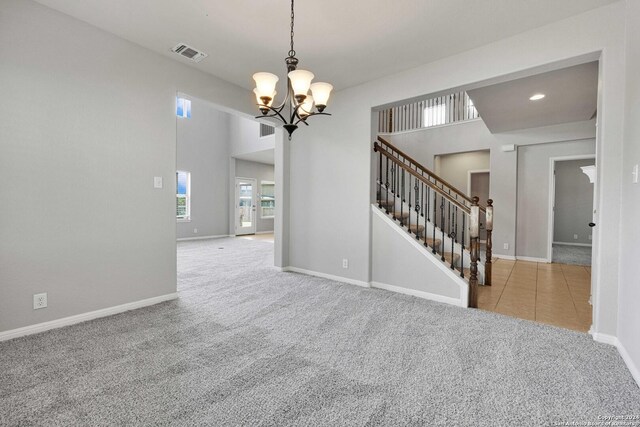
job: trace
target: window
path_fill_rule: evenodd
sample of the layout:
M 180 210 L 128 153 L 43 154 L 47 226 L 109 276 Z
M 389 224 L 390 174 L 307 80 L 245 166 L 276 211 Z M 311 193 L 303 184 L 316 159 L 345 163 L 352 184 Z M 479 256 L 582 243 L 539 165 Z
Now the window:
M 272 135 L 275 133 L 275 127 L 262 123 L 260 123 L 260 138 Z
M 176 114 L 178 117 L 185 118 L 191 118 L 191 100 L 183 98 L 178 97 L 177 100 Z
M 425 108 L 424 113 L 424 126 L 426 127 L 442 125 L 447 123 L 447 109 L 445 103 L 433 105 Z
M 177 204 L 176 211 L 178 221 L 190 221 L 190 173 L 185 171 L 177 171 L 176 176 L 177 199 L 176 200 Z
M 275 212 L 275 183 L 272 181 L 261 181 L 260 206 L 261 204 L 261 218 L 274 218 Z

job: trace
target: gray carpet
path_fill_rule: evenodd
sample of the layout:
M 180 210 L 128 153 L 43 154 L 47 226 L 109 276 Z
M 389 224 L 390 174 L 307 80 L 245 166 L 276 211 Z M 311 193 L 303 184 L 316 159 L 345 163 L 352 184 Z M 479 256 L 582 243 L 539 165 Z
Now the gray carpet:
M 339 426 L 415 425 L 464 426 L 539 426 L 566 421 L 597 420 L 600 415 L 640 415 L 640 392 L 614 347 L 596 343 L 587 335 L 477 310 L 463 309 L 379 290 L 372 290 L 292 273 L 280 273 L 271 266 L 273 245 L 267 242 L 233 239 L 179 243 L 179 300 L 0 344 L 0 424 L 14 426 L 32 425 Z
M 558 244 L 554 243 L 552 246 L 552 262 L 557 263 L 590 266 L 592 257 L 592 248 L 590 247 L 577 246 Z

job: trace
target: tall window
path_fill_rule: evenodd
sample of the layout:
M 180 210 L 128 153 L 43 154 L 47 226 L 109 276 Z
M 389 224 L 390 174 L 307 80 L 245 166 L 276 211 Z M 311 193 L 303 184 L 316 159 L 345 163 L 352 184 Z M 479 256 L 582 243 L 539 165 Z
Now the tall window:
M 261 181 L 261 193 L 260 197 L 261 209 L 261 218 L 274 218 L 275 212 L 275 183 L 272 181 Z
M 176 175 L 177 201 L 177 219 L 180 221 L 190 221 L 190 173 L 185 171 L 177 171 Z
M 183 98 L 178 97 L 177 99 L 176 110 L 176 114 L 178 117 L 185 118 L 191 118 L 191 100 Z

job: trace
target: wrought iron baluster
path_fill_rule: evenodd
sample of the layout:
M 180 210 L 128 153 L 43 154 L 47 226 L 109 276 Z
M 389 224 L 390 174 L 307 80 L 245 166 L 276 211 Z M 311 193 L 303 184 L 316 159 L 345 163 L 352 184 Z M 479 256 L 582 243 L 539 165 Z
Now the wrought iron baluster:
M 385 157 L 386 161 L 385 182 L 385 211 L 388 215 L 390 210 L 389 207 L 389 158 Z
M 418 180 L 419 179 L 415 178 L 415 183 L 414 187 L 415 193 L 415 204 L 414 209 L 416 213 L 416 230 L 415 234 L 417 239 L 419 240 L 419 227 L 420 209 L 421 207 L 419 201 L 419 189 Z
M 462 214 L 462 232 L 460 244 L 461 244 L 461 259 L 460 257 L 461 272 L 460 274 L 463 279 L 464 277 L 464 261 L 465 239 L 465 224 L 466 214 L 464 211 Z
M 410 234 L 411 231 L 411 220 L 412 200 L 412 193 L 411 189 L 412 179 L 412 175 L 408 173 L 409 181 L 409 189 L 408 194 L 409 192 L 408 199 L 408 223 L 407 227 Z
M 432 223 L 433 232 L 432 241 L 433 239 L 432 246 L 432 253 L 435 254 L 436 252 L 436 238 L 437 216 L 437 193 L 434 189 L 433 193 L 434 193 L 433 214 L 433 225 Z
M 377 199 L 379 208 L 382 208 L 382 203 L 383 199 L 382 194 L 382 163 L 383 163 L 381 150 L 379 153 L 378 151 L 379 159 L 378 178 L 377 183 L 378 181 L 378 194 Z
M 445 204 L 444 206 L 445 201 L 444 197 L 441 197 L 441 203 L 440 207 L 441 215 L 441 230 L 442 234 L 441 249 L 441 260 L 445 262 L 445 247 L 444 249 L 445 241 L 445 228 L 444 219 Z
M 403 215 L 404 211 L 405 193 L 405 171 L 403 168 L 401 171 L 401 181 L 400 186 L 401 186 L 400 190 L 401 194 L 400 201 L 400 225 L 404 227 L 404 219 Z
M 451 252 L 450 250 L 451 256 L 451 266 L 450 264 L 451 269 L 455 269 L 454 260 L 455 238 L 455 230 L 454 226 L 455 224 L 454 219 L 451 215 L 451 202 L 449 202 L 449 235 L 451 242 Z M 455 206 L 454 208 L 454 216 L 455 214 Z

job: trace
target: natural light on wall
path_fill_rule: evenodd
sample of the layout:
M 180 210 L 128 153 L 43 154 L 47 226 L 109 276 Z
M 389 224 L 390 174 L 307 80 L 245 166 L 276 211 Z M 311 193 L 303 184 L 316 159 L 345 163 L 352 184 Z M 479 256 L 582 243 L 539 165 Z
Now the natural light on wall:
M 178 117 L 185 118 L 191 118 L 191 100 L 183 98 L 178 97 L 177 99 L 176 114 Z

